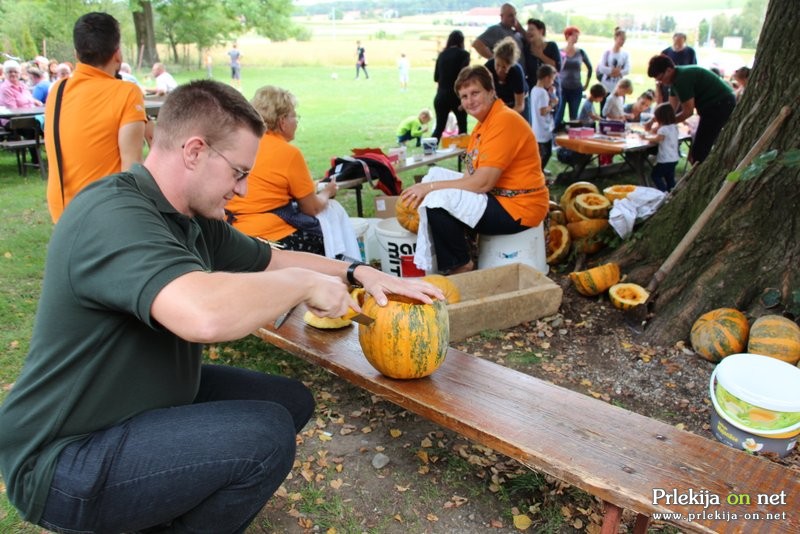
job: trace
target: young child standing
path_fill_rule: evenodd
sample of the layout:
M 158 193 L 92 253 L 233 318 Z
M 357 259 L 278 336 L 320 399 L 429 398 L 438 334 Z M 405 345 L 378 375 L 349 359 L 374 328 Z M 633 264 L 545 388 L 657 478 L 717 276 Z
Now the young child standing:
M 431 119 L 431 112 L 427 109 L 423 109 L 418 116 L 412 116 L 403 120 L 399 126 L 396 134 L 398 143 L 403 145 L 414 137 L 418 148 L 421 144 L 421 138 L 423 133 L 427 131 L 427 125 Z
M 659 143 L 656 164 L 652 171 L 651 178 L 656 187 L 662 191 L 671 191 L 675 185 L 675 169 L 680 157 L 679 152 L 679 133 L 674 110 L 669 103 L 662 103 L 655 108 L 654 119 L 658 124 L 656 135 L 652 138 Z
M 601 116 L 595 112 L 594 104 L 602 101 L 605 97 L 607 93 L 605 88 L 602 84 L 596 83 L 590 87 L 588 95 L 581 106 L 578 117 L 578 120 L 585 125 L 590 125 L 594 122 L 600 120 Z
M 625 96 L 633 94 L 633 86 L 631 80 L 624 78 L 617 83 L 613 92 L 606 101 L 601 114 L 607 119 L 625 121 L 624 104 Z
M 544 170 L 551 156 L 554 124 L 553 111 L 558 104 L 558 99 L 551 93 L 557 72 L 554 67 L 546 64 L 539 67 L 537 74 L 537 83 L 531 92 L 532 128 L 538 144 L 542 169 Z

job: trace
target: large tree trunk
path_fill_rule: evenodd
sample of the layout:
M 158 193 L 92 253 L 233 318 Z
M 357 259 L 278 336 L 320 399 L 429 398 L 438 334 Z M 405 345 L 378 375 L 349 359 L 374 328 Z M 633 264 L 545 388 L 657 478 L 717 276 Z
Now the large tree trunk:
M 160 61 L 156 45 L 152 5 L 150 1 L 139 0 L 139 9 L 132 12 L 135 29 L 137 48 L 137 68 L 143 67 L 147 69 L 155 63 Z
M 664 280 L 651 298 L 654 314 L 646 328 L 646 338 L 655 343 L 670 344 L 687 337 L 692 324 L 700 314 L 718 307 L 735 307 L 756 317 L 764 312 L 760 296 L 767 287 L 779 289 L 784 306 L 790 302 L 792 291 L 800 289 L 800 216 L 800 169 L 773 164 L 757 179 L 737 183 L 725 202 L 721 204 L 686 253 Z M 719 137 L 709 158 L 681 182 L 670 201 L 642 227 L 642 238 L 628 243 L 612 255 L 636 281 L 646 287 L 654 273 L 677 245 L 722 185 L 727 173 L 735 168 L 784 105 L 791 106 L 792 112 L 769 148 L 783 151 L 800 146 L 800 112 L 797 108 L 800 78 L 784 58 L 800 45 L 800 14 L 794 0 L 770 0 L 749 83 L 728 124 Z

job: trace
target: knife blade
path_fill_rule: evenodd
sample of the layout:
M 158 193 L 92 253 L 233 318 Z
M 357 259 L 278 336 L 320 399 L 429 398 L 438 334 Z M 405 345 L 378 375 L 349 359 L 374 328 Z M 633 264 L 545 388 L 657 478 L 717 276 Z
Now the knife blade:
M 279 316 L 275 321 L 273 325 L 275 329 L 279 329 L 285 322 L 297 306 L 294 306 Z
M 356 313 L 351 316 L 346 317 L 360 324 L 368 326 L 374 323 L 374 319 L 364 314 L 360 313 Z

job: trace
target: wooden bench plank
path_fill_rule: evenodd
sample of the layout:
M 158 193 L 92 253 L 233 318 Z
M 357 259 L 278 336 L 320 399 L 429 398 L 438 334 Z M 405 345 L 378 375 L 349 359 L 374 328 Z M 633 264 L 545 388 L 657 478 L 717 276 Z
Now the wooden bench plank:
M 688 530 L 700 532 L 799 532 L 798 501 L 800 478 L 795 471 L 671 426 L 451 348 L 443 366 L 429 378 L 407 381 L 388 379 L 373 369 L 362 355 L 355 326 L 338 331 L 321 331 L 305 325 L 298 309 L 278 331 L 269 327 L 259 330 L 256 335 L 406 409 L 537 470 L 548 473 L 614 505 L 648 515 L 655 513 L 706 514 L 693 520 L 671 521 Z M 694 492 L 694 502 L 668 503 L 665 498 L 653 504 L 654 489 L 687 496 Z M 783 504 L 756 504 L 757 493 L 778 494 L 783 491 Z M 728 494 L 749 494 L 751 506 L 727 504 Z M 759 513 L 762 520 L 745 521 L 744 513 Z M 767 520 L 767 514 L 786 515 L 780 520 Z M 721 504 L 704 504 L 717 495 Z

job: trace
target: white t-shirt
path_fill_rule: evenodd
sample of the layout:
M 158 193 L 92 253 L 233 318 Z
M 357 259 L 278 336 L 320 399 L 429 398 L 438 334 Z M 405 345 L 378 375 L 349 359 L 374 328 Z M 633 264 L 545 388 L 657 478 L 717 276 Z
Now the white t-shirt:
M 679 132 L 677 124 L 672 124 L 668 125 L 663 125 L 658 128 L 657 134 L 664 137 L 659 145 L 656 163 L 670 163 L 679 161 L 680 158 L 678 146 L 679 142 Z
M 177 88 L 177 83 L 173 76 L 167 72 L 163 72 L 158 76 L 156 78 L 156 87 L 159 93 L 168 93 Z
M 624 107 L 624 97 L 611 94 L 608 97 L 602 111 L 603 117 L 614 120 L 625 120 Z
M 537 141 L 539 143 L 551 141 L 553 137 L 554 122 L 552 113 L 541 114 L 541 108 L 545 107 L 549 105 L 551 96 L 547 90 L 536 85 L 531 92 L 531 102 L 532 128 Z

